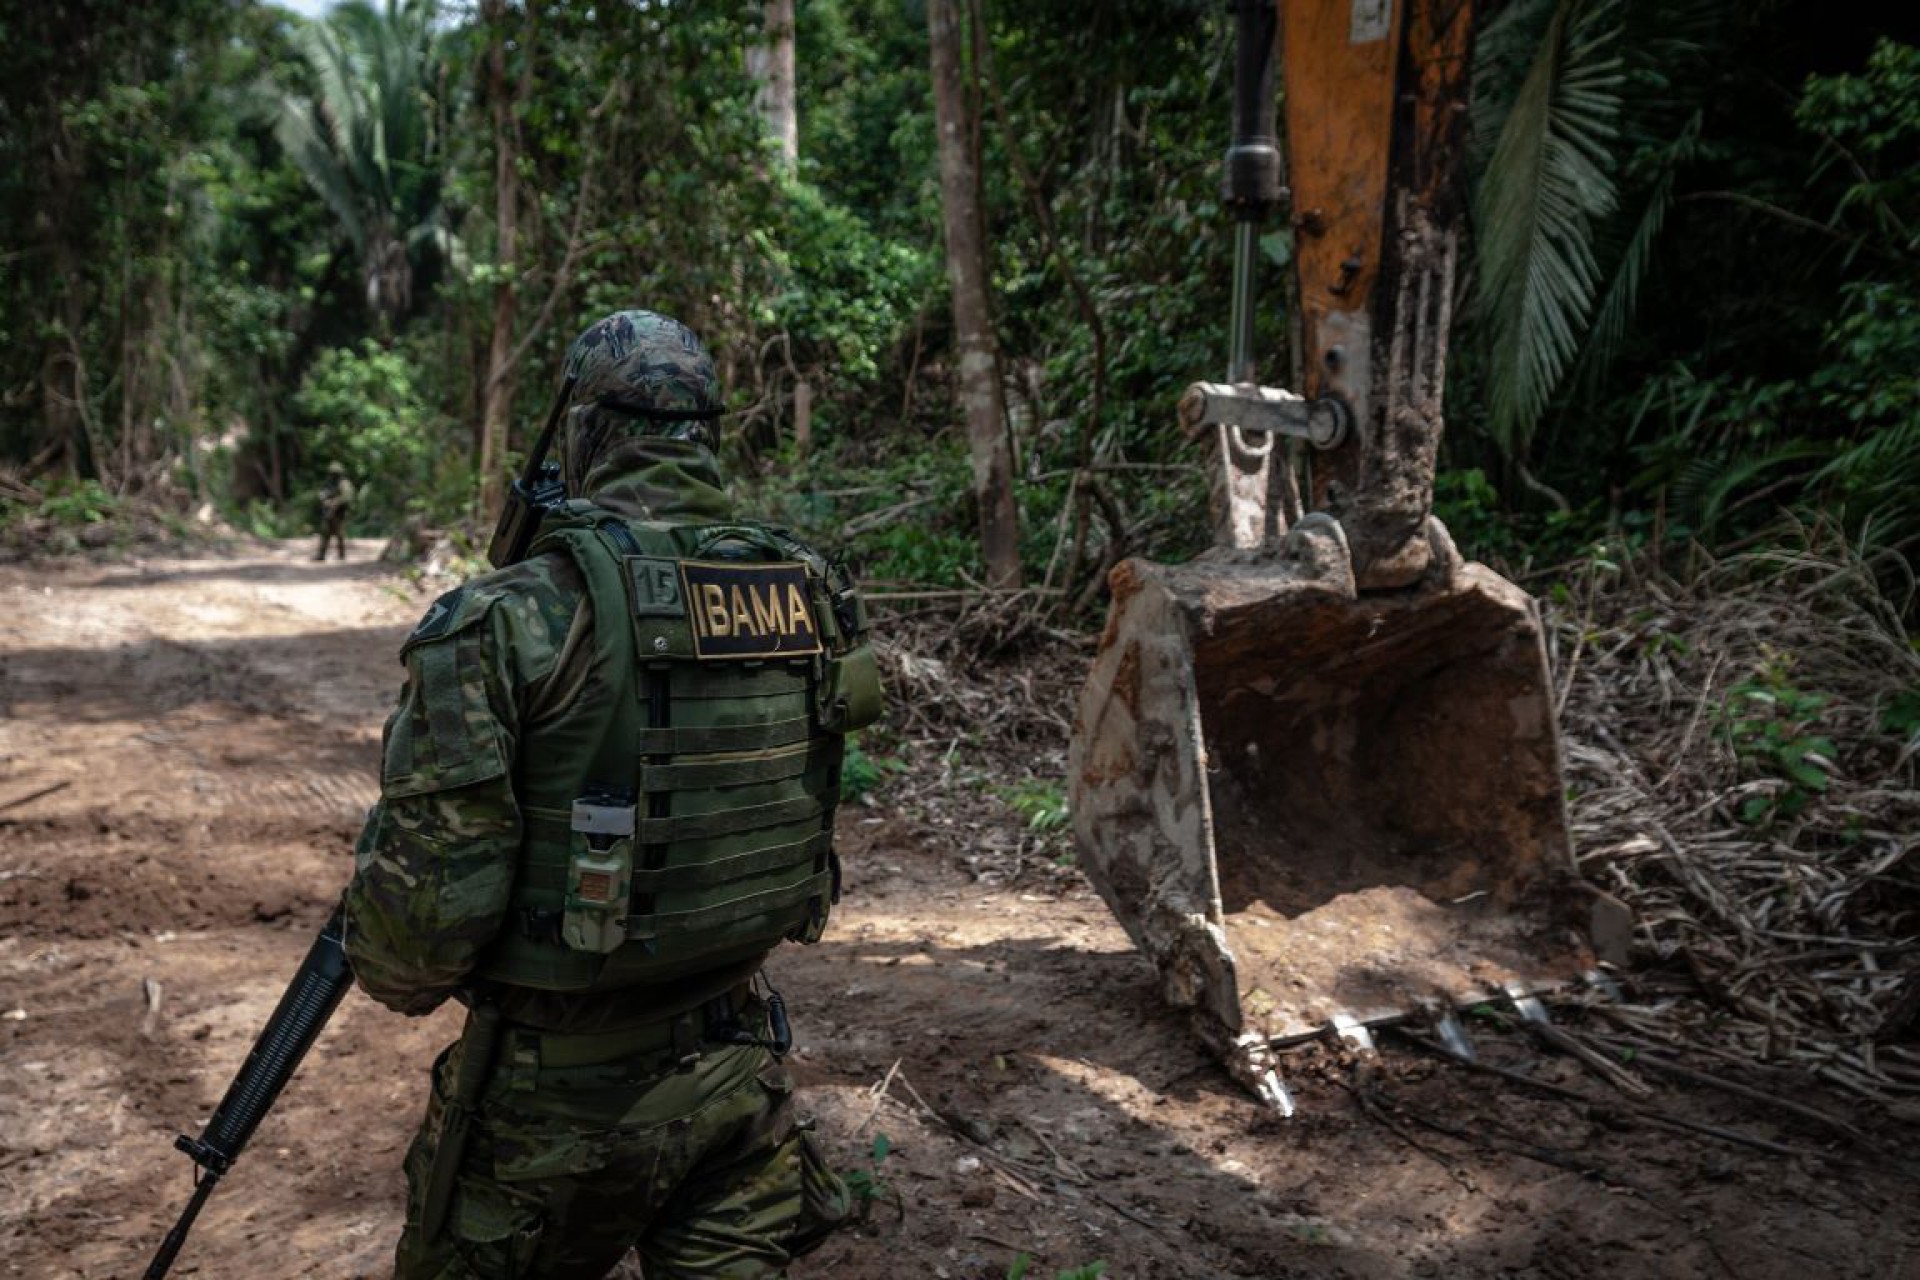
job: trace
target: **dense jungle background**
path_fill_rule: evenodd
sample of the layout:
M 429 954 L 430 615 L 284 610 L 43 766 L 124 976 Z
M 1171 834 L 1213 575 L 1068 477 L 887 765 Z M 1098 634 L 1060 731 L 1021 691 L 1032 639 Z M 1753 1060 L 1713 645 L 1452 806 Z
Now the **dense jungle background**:
M 1175 429 L 1171 405 L 1186 382 L 1224 372 L 1230 252 L 1218 188 L 1230 120 L 1231 16 L 1221 3 L 929 4 L 920 0 L 337 6 L 321 19 L 229 0 L 11 5 L 0 19 L 0 437 L 6 524 L 14 539 L 52 547 L 134 503 L 164 517 L 205 513 L 258 533 L 304 532 L 327 463 L 344 463 L 363 489 L 352 533 L 388 536 L 410 520 L 473 538 L 544 417 L 565 343 L 605 310 L 639 304 L 684 317 L 709 340 L 727 374 L 730 461 L 759 504 L 854 553 L 869 582 L 955 588 L 993 576 L 1059 596 L 1059 618 L 1085 622 L 1106 567 L 1130 552 L 1179 559 L 1206 542 L 1202 446 Z M 1821 513 L 1855 539 L 1901 550 L 1920 529 L 1916 165 L 1920 152 L 1920 60 L 1911 31 L 1816 5 L 1511 1 L 1482 6 L 1474 79 L 1474 257 L 1454 352 L 1439 508 L 1469 552 L 1513 567 L 1563 565 L 1605 543 L 1624 552 L 1763 538 L 1782 509 Z M 1003 439 L 1018 522 L 1017 563 L 986 563 L 955 390 L 957 342 L 946 271 L 929 29 L 954 46 L 961 137 L 976 176 L 979 241 L 1004 405 Z M 1287 382 L 1287 222 L 1266 233 L 1259 367 Z
M 1065 785 L 1068 724 L 1122 559 L 1187 560 L 1210 543 L 1208 445 L 1178 428 L 1181 389 L 1227 372 L 1232 227 L 1219 190 L 1232 113 L 1233 14 L 1222 0 L 546 0 L 279 6 L 243 0 L 0 4 L 0 1231 L 9 1275 L 131 1275 L 186 1194 L 185 1160 L 166 1144 L 204 1120 L 344 880 L 406 631 L 434 596 L 479 569 L 505 486 L 546 420 L 567 342 L 608 310 L 638 305 L 679 316 L 707 338 L 728 393 L 722 453 L 743 504 L 849 557 L 871 597 L 891 709 L 849 748 L 841 823 L 850 894 L 826 942 L 789 960 L 802 1041 L 795 1060 L 838 1164 L 857 1175 L 863 1222 L 795 1275 L 878 1276 L 1898 1276 L 1920 1264 L 1912 1133 L 1920 1114 L 1920 665 L 1912 555 L 1920 540 L 1920 20 L 1801 0 L 1482 0 L 1474 44 L 1469 256 L 1460 277 L 1435 508 L 1462 548 L 1541 601 L 1579 873 L 1633 912 L 1612 997 L 1561 1011 L 1557 1041 L 1482 1010 L 1473 1074 L 1408 1042 L 1375 1059 L 1329 1044 L 1290 1061 L 1303 1116 L 1276 1122 L 1196 1045 L 1077 866 Z M 261 1139 L 251 1187 L 221 1191 L 182 1263 L 211 1275 L 379 1275 L 397 1223 L 399 1154 L 445 1017 L 404 1025 L 352 997 Z M 1261 234 L 1255 360 L 1267 383 L 1297 383 L 1288 281 L 1295 227 L 1276 215 Z M 346 564 L 311 560 L 319 489 L 337 463 L 357 485 Z

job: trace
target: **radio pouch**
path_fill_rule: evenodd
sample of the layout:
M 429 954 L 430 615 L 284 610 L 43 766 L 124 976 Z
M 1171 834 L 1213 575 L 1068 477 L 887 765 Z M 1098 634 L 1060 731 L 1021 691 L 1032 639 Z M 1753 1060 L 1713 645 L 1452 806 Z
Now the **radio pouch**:
M 567 947 L 584 952 L 611 953 L 624 943 L 633 864 L 636 806 L 630 793 L 592 792 L 573 801 L 571 817 L 570 855 L 561 935 Z

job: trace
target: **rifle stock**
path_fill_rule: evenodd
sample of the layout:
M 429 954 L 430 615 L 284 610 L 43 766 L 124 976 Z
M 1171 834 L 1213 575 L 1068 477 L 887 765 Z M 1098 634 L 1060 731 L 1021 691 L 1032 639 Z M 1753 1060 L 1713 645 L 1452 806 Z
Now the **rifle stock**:
M 166 1275 L 218 1179 L 230 1169 L 351 986 L 353 978 L 345 955 L 343 914 L 337 908 L 319 934 L 199 1138 L 177 1137 L 175 1147 L 189 1155 L 196 1165 L 195 1193 L 145 1271 L 145 1280 L 159 1280 Z

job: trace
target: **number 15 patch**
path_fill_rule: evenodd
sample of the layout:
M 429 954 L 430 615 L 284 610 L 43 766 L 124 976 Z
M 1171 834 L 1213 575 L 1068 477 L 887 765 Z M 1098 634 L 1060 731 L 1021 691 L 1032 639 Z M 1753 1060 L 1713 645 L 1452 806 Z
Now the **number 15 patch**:
M 684 561 L 680 564 L 688 615 L 692 622 L 695 653 L 699 659 L 751 659 L 813 655 L 823 651 L 820 637 L 808 599 L 806 568 L 800 563 L 749 564 Z

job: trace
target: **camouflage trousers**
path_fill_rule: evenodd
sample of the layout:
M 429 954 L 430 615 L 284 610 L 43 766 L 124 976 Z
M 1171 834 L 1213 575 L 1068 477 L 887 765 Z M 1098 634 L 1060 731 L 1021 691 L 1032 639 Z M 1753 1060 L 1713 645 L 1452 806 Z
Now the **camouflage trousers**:
M 314 559 L 318 561 L 326 559 L 330 544 L 335 547 L 341 560 L 345 560 L 345 541 L 344 532 L 347 516 L 346 508 L 333 508 L 323 512 L 320 519 L 319 547 Z
M 468 1139 L 445 1223 L 431 1240 L 421 1230 L 422 1199 L 462 1045 L 456 1043 L 437 1060 L 427 1115 L 406 1156 L 409 1212 L 396 1257 L 396 1280 L 451 1280 L 468 1277 L 597 1280 L 613 1270 L 632 1246 L 649 1280 L 691 1277 L 749 1280 L 783 1276 L 786 1262 L 822 1241 L 848 1216 L 848 1190 L 825 1163 L 795 1112 L 790 1074 L 764 1047 L 711 1044 L 687 1067 L 629 1060 L 587 1066 L 535 1067 L 509 1050 L 494 1067 Z

